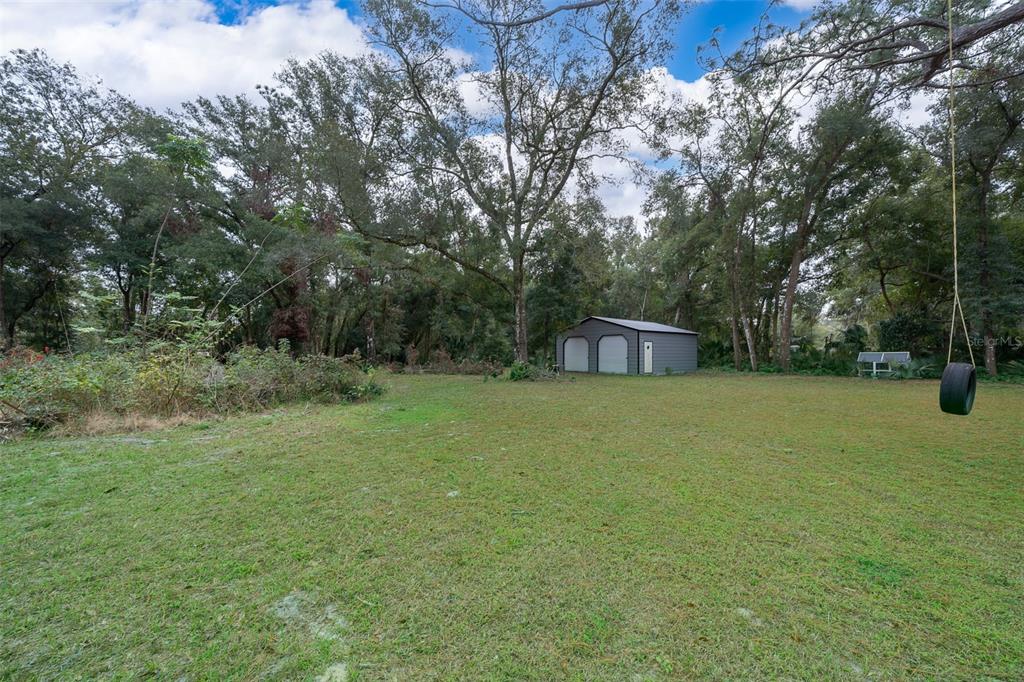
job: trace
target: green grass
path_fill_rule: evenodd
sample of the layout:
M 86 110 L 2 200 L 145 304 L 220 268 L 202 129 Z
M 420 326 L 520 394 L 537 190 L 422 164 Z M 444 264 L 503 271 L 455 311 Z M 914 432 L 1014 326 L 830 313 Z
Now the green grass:
M 1024 388 L 984 384 L 970 418 L 940 414 L 936 383 L 723 375 L 660 377 L 582 377 L 574 382 L 517 383 L 439 376 L 394 377 L 384 399 L 362 405 L 302 408 L 130 436 L 23 441 L 0 449 L 0 678 L 294 679 L 347 670 L 349 679 L 506 679 L 839 678 L 1022 679 L 1024 670 Z

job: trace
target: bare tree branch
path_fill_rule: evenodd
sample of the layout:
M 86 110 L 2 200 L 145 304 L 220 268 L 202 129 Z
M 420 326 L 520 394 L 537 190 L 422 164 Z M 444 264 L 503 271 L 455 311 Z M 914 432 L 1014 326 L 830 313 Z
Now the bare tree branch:
M 886 16 L 878 16 L 876 25 L 861 37 L 846 39 L 832 45 L 792 51 L 768 58 L 756 50 L 754 60 L 742 71 L 811 58 L 835 62 L 846 62 L 846 68 L 856 70 L 881 70 L 910 65 L 921 65 L 922 73 L 910 86 L 915 87 L 928 86 L 935 76 L 951 68 L 960 68 L 958 64 L 948 65 L 949 49 L 946 37 L 947 19 L 943 16 L 914 16 L 892 23 L 883 28 L 879 27 L 886 20 Z M 961 51 L 1004 29 L 1024 22 L 1024 0 L 1020 0 L 982 19 L 954 28 L 952 40 L 954 51 Z M 1004 74 L 995 80 L 1008 79 L 1020 74 Z M 855 34 L 859 26 L 854 25 L 847 28 Z M 922 32 L 934 32 L 934 37 L 921 35 Z M 764 42 L 764 36 L 759 36 L 757 44 Z M 857 21 L 869 21 L 862 15 Z
M 423 0 L 422 4 L 436 9 L 452 9 L 461 13 L 475 23 L 484 26 L 502 28 L 510 28 L 519 27 L 542 21 L 563 11 L 576 11 L 606 5 L 611 0 L 587 0 L 582 2 L 564 3 L 542 13 L 513 20 L 504 21 L 495 19 L 488 19 L 474 14 L 468 10 L 460 3 L 435 3 Z

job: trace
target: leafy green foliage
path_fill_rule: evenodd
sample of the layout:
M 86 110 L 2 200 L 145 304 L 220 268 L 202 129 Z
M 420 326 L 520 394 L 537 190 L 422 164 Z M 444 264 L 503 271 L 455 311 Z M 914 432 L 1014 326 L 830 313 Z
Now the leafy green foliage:
M 142 351 L 27 357 L 22 351 L 10 353 L 0 369 L 0 397 L 12 418 L 31 428 L 73 423 L 92 414 L 139 415 L 200 415 L 264 409 L 271 406 L 299 401 L 331 403 L 356 401 L 380 395 L 383 390 L 372 369 L 366 372 L 354 359 L 311 355 L 294 358 L 286 348 L 261 350 L 246 346 L 228 355 L 226 363 L 173 346 Z
M 536 366 L 530 363 L 514 362 L 509 369 L 507 377 L 509 381 L 517 382 L 522 381 L 528 381 L 547 380 L 556 378 L 555 373 L 550 370 Z
M 912 358 L 911 361 L 904 365 L 896 365 L 892 367 L 893 372 L 890 376 L 897 379 L 933 379 L 941 377 L 943 364 L 938 362 L 936 358 Z
M 931 317 L 923 310 L 900 312 L 888 319 L 879 321 L 876 327 L 879 349 L 890 351 L 909 351 L 912 357 L 916 357 L 938 353 L 942 350 L 947 342 L 945 331 L 939 321 Z
M 407 347 L 450 355 L 435 371 L 485 371 L 514 359 L 549 366 L 556 333 L 589 314 L 649 319 L 700 331 L 702 366 L 849 374 L 852 350 L 893 347 L 923 358 L 941 353 L 952 288 L 947 116 L 939 105 L 915 135 L 897 126 L 893 100 L 872 73 L 809 70 L 801 51 L 823 35 L 812 27 L 743 45 L 740 57 L 779 58 L 774 65 L 727 78 L 732 59 L 709 75 L 706 102 L 667 102 L 644 91 L 660 82 L 651 67 L 666 50 L 679 3 L 612 3 L 522 26 L 484 28 L 464 13 L 387 1 L 369 3 L 365 18 L 381 49 L 357 60 L 330 53 L 288 63 L 254 95 L 202 97 L 182 105 L 180 117 L 157 115 L 39 52 L 13 51 L 0 67 L 0 344 L 87 352 L 144 347 L 161 355 L 178 345 L 221 358 L 239 346 L 272 347 L 286 341 L 293 355 L 360 353 L 370 364 L 397 365 Z M 1024 88 L 1018 74 L 957 93 L 961 294 L 973 344 L 990 377 L 1024 353 L 1007 339 L 1021 338 L 1024 258 L 1020 157 L 1024 136 Z M 643 143 L 672 164 L 658 163 L 642 221 L 612 214 L 597 197 L 611 158 L 637 159 L 618 129 L 643 114 Z M 1021 41 L 989 42 L 991 65 L 962 54 L 964 71 L 1020 63 Z M 484 72 L 453 57 L 451 37 L 464 31 L 498 66 Z M 861 15 L 826 3 L 813 16 L 837 36 Z M 467 82 L 490 107 L 466 107 L 456 83 Z M 858 343 L 835 345 L 836 331 L 857 324 L 865 331 Z M 604 47 L 589 41 L 609 29 Z

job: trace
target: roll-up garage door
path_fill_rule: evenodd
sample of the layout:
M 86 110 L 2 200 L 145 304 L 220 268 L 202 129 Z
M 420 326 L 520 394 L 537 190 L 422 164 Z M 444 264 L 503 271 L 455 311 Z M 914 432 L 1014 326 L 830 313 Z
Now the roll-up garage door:
M 589 372 L 589 344 L 586 338 L 580 337 L 572 337 L 565 340 L 563 350 L 563 362 L 565 371 L 574 372 Z
M 620 335 L 603 336 L 599 341 L 598 348 L 598 371 L 604 373 L 614 373 L 623 374 L 627 373 L 627 341 L 625 337 Z

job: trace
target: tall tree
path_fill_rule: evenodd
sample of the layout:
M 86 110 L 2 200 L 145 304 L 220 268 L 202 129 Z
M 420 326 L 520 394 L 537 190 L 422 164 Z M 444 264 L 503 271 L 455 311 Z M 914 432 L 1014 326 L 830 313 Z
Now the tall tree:
M 1009 197 L 1000 191 L 1019 168 L 1024 154 L 1024 75 L 980 87 L 958 90 L 954 115 L 959 201 L 958 214 L 965 239 L 964 264 L 973 281 L 964 294 L 965 304 L 975 318 L 984 343 L 984 363 L 988 374 L 997 374 L 996 342 L 999 331 L 1019 319 L 1024 309 L 1021 288 L 1014 284 L 1018 279 L 1004 227 L 1008 219 Z M 941 117 L 931 131 L 936 148 L 948 152 L 948 130 L 944 124 L 945 111 L 940 107 L 936 113 Z M 1016 52 L 1024 59 L 1024 45 Z
M 0 60 L 0 350 L 13 344 L 19 320 L 34 309 L 58 281 L 71 276 L 77 265 L 77 251 L 86 243 L 93 228 L 88 199 L 98 168 L 113 155 L 129 124 L 139 111 L 130 101 L 94 83 L 83 81 L 71 65 L 58 65 L 42 52 L 17 50 Z
M 551 209 L 572 181 L 585 184 L 593 178 L 592 162 L 599 157 L 624 153 L 625 142 L 616 134 L 632 125 L 647 70 L 669 49 L 668 31 L 680 8 L 676 0 L 616 0 L 523 23 L 519 20 L 539 15 L 543 7 L 534 0 L 515 0 L 505 3 L 462 3 L 455 15 L 402 0 L 374 0 L 367 4 L 372 41 L 383 49 L 395 67 L 403 97 L 399 109 L 419 144 L 407 146 L 403 166 L 446 177 L 458 193 L 468 198 L 480 218 L 478 228 L 496 235 L 503 263 L 480 272 L 508 292 L 513 303 L 515 352 L 520 361 L 528 360 L 527 263 Z M 471 31 L 490 63 L 480 67 L 452 56 L 458 29 Z M 472 111 L 458 91 L 460 83 L 475 91 Z M 473 16 L 468 22 L 453 19 Z
M 821 106 L 810 123 L 802 130 L 788 175 L 787 195 L 784 200 L 786 221 L 794 227 L 788 238 L 789 267 L 784 290 L 776 357 L 783 371 L 789 371 L 794 307 L 802 266 L 809 255 L 808 248 L 814 235 L 830 220 L 845 222 L 848 208 L 868 189 L 891 183 L 892 179 L 887 172 L 889 160 L 901 152 L 894 130 L 883 126 L 875 115 L 878 93 L 875 83 L 870 83 L 859 90 L 855 90 Z

